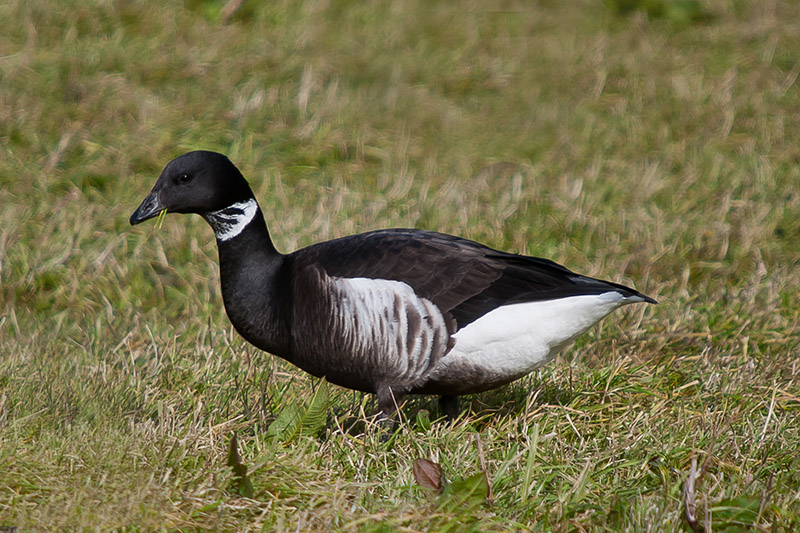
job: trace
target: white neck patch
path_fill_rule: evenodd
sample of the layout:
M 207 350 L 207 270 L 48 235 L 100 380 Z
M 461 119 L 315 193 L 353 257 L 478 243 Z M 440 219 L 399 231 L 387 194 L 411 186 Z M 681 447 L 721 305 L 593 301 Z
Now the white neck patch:
M 205 213 L 204 217 L 214 230 L 216 237 L 219 241 L 226 241 L 238 236 L 253 219 L 258 210 L 258 206 L 256 200 L 252 198 L 244 202 L 237 202 L 226 208 L 216 211 Z

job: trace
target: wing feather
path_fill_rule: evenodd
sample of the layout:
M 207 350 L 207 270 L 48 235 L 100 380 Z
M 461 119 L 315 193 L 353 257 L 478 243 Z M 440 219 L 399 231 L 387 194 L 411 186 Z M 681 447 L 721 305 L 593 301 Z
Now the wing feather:
M 305 248 L 293 254 L 300 264 L 318 264 L 328 275 L 343 278 L 364 278 L 400 281 L 410 286 L 418 296 L 430 300 L 444 313 L 454 318 L 460 329 L 496 308 L 503 305 L 617 291 L 626 296 L 640 296 L 647 301 L 653 300 L 625 286 L 580 275 L 550 260 L 502 252 L 472 241 L 449 235 L 421 230 L 397 229 L 376 231 L 329 241 Z

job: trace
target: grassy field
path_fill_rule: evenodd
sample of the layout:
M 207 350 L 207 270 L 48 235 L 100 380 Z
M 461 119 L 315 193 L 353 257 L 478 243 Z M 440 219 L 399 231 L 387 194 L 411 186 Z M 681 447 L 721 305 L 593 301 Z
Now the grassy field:
M 233 15 L 216 1 L 157 2 L 8 0 L 0 9 L 0 530 L 71 528 L 396 531 L 607 530 L 799 530 L 800 526 L 800 176 L 800 3 L 776 1 L 641 2 L 557 2 L 245 2 Z M 420 227 L 458 234 L 499 248 L 548 257 L 584 273 L 631 284 L 662 303 L 626 309 L 607 319 L 546 368 L 501 390 L 465 398 L 466 416 L 452 427 L 441 422 L 434 398 L 408 401 L 399 430 L 387 443 L 371 422 L 374 400 L 330 385 L 324 425 L 292 437 L 269 433 L 270 424 L 289 408 L 308 404 L 327 388 L 288 364 L 248 346 L 234 333 L 222 309 L 213 234 L 199 217 L 169 215 L 160 231 L 153 223 L 131 228 L 127 220 L 168 160 L 195 147 L 226 152 L 252 182 L 279 250 L 382 227 Z M 414 480 L 415 459 L 439 463 L 450 488 L 438 496 Z M 228 445 L 235 431 L 252 492 L 228 467 Z

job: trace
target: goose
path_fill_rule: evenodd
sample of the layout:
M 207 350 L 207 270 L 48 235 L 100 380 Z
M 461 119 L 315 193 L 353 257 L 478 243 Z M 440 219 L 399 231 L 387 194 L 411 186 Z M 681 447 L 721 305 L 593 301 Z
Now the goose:
M 222 299 L 228 316 L 236 331 L 253 346 L 286 360 L 310 374 L 346 388 L 376 394 L 381 417 L 393 417 L 407 394 L 439 395 L 440 408 L 449 420 L 458 416 L 458 396 L 490 390 L 515 381 L 554 359 L 557 353 L 615 309 L 634 303 L 657 301 L 625 285 L 580 275 L 550 260 L 500 251 L 470 240 L 438 232 L 416 229 L 385 229 L 334 239 L 282 255 L 273 245 L 263 214 L 249 185 L 237 167 L 222 153 L 192 150 L 168 162 L 153 187 L 129 219 L 132 226 L 165 213 L 199 213 L 213 229 L 218 249 Z

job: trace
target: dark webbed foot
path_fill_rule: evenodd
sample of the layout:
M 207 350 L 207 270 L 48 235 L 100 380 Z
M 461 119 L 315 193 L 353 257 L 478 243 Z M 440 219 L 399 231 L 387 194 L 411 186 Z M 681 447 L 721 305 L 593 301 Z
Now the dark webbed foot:
M 448 422 L 452 422 L 456 420 L 459 414 L 458 401 L 458 396 L 440 396 L 439 401 L 439 405 L 441 410 L 445 416 Z

